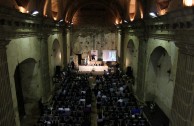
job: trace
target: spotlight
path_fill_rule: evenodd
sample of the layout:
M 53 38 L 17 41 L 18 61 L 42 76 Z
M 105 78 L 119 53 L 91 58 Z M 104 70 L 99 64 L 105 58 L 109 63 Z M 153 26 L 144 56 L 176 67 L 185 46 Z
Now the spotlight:
M 152 18 L 156 18 L 157 16 L 154 12 L 150 12 L 149 14 Z
M 36 16 L 40 13 L 37 11 L 33 11 L 31 15 L 34 16 Z

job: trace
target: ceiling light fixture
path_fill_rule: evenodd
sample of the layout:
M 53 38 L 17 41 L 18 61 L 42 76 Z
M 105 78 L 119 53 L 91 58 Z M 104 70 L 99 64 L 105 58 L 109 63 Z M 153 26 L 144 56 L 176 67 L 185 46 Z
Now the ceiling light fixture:
M 31 15 L 34 16 L 36 16 L 40 13 L 37 11 L 33 11 Z
M 128 21 L 126 20 L 123 21 L 126 23 L 128 23 Z
M 157 14 L 153 12 L 150 12 L 149 14 L 152 18 L 156 18 L 157 16 Z
M 63 20 L 62 18 L 59 22 L 59 23 L 62 22 L 63 22 Z

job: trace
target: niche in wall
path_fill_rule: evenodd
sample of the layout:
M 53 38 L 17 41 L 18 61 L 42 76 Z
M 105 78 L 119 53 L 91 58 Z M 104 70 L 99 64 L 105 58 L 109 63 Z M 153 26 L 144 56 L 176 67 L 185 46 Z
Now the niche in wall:
M 164 48 L 159 46 L 160 47 L 155 48 L 151 54 L 150 57 L 146 78 L 146 86 L 145 100 L 148 101 L 152 101 L 156 102 L 165 113 L 165 114 L 169 116 L 172 103 L 173 87 L 173 83 L 171 79 L 171 73 L 172 73 L 171 69 L 172 67 L 171 62 L 171 58 L 167 52 Z
M 53 75 L 56 71 L 56 66 L 61 66 L 61 53 L 59 41 L 56 39 L 55 39 L 52 46 L 52 52 L 51 57 L 52 55 L 51 62 L 52 68 L 54 71 Z
M 37 96 L 38 92 L 37 94 L 38 87 L 37 89 L 37 79 L 35 67 L 36 67 L 36 62 L 34 59 L 30 58 L 28 58 L 17 65 L 14 76 L 15 82 L 16 95 L 17 99 L 18 107 L 18 111 L 21 123 L 21 125 L 24 118 L 24 116 L 29 115 L 33 115 L 31 114 L 35 112 L 33 109 L 36 108 L 38 112 L 38 107 L 37 103 L 39 99 L 39 96 Z
M 135 46 L 133 40 L 130 39 L 127 45 L 126 59 L 126 67 L 129 66 L 133 67 L 134 63 L 133 65 L 133 60 L 135 52 Z

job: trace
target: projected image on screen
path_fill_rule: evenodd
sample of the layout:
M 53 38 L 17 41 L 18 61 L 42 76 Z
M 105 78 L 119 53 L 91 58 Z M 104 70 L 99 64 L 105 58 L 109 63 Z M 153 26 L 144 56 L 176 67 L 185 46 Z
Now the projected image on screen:
M 103 61 L 116 61 L 116 50 L 103 50 Z

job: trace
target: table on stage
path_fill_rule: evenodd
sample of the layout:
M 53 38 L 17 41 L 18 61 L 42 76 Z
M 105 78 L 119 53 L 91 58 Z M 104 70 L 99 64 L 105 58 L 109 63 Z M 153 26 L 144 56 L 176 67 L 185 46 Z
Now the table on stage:
M 79 69 L 79 71 L 104 71 L 104 70 L 108 71 L 108 66 L 81 66 L 80 64 Z

